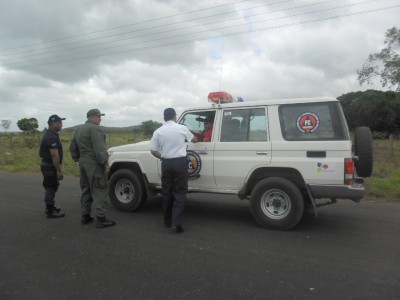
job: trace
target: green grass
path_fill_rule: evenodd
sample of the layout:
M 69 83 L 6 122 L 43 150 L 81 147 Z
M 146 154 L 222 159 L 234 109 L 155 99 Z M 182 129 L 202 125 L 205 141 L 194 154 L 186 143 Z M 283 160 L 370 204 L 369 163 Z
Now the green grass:
M 374 168 L 372 176 L 366 179 L 367 194 L 365 199 L 378 202 L 396 202 L 400 203 L 400 139 L 392 140 L 374 140 Z M 41 138 L 41 134 L 32 135 L 18 134 L 0 134 L 0 171 L 7 172 L 21 172 L 40 173 L 40 160 L 38 153 Z M 69 152 L 69 146 L 72 136 L 68 134 L 64 134 L 60 136 L 63 144 L 64 152 L 63 171 L 65 175 L 79 176 L 79 170 L 71 158 Z M 107 135 L 107 147 L 109 147 L 142 141 L 150 138 L 130 133 L 112 133 Z
M 383 201 L 400 202 L 400 139 L 393 139 L 391 140 L 374 140 L 374 166 L 372 176 L 366 179 L 367 195 L 370 199 L 378 202 Z
M 10 134 L 6 135 L 2 134 L 0 137 L 0 171 L 7 172 L 19 172 L 40 173 L 40 159 L 38 153 L 42 134 L 33 134 L 29 135 L 25 134 Z M 72 135 L 68 134 L 64 134 L 59 136 L 63 145 L 64 153 L 64 159 L 62 165 L 64 175 L 68 175 L 79 176 L 79 170 L 69 153 L 69 147 Z M 107 147 L 110 147 L 124 144 L 138 142 L 148 138 L 140 135 L 136 135 L 129 133 L 120 133 L 116 134 L 107 134 Z

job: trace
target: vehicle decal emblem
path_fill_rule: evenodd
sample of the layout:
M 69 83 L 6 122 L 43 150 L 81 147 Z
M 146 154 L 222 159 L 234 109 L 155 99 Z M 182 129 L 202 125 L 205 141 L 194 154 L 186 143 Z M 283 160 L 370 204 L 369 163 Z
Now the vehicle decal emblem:
M 315 132 L 318 128 L 320 123 L 319 117 L 314 113 L 310 112 L 305 112 L 300 115 L 297 120 L 297 128 L 303 133 L 311 133 Z
M 333 168 L 331 167 L 335 164 L 325 163 L 327 162 L 317 162 L 317 167 L 316 169 L 317 173 L 336 173 L 336 170 Z
M 187 150 L 187 154 L 186 157 L 188 164 L 189 181 L 190 180 L 194 180 L 199 178 L 202 164 L 200 156 L 194 151 L 190 150 Z

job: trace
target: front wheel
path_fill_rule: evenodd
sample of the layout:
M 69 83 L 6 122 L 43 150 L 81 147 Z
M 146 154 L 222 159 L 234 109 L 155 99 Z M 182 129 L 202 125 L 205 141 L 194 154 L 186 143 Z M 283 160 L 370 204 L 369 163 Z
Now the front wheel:
M 121 169 L 112 174 L 109 183 L 109 195 L 110 201 L 117 209 L 130 212 L 135 211 L 141 207 L 145 200 L 145 194 L 144 188 L 137 173 L 129 170 Z
M 270 178 L 264 179 L 257 183 L 251 194 L 250 201 L 250 208 L 253 216 L 258 224 L 263 227 L 284 230 L 288 230 L 297 225 L 303 215 L 304 209 L 304 201 L 301 193 L 297 186 L 287 179 L 276 177 L 272 177 Z

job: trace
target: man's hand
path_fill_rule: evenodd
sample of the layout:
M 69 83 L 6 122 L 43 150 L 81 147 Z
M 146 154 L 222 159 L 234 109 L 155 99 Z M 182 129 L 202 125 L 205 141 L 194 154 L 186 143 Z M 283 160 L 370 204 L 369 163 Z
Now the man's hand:
M 63 175 L 62 171 L 57 171 L 57 179 L 59 180 L 63 180 Z
M 104 166 L 104 173 L 107 174 L 110 172 L 110 167 L 108 164 Z

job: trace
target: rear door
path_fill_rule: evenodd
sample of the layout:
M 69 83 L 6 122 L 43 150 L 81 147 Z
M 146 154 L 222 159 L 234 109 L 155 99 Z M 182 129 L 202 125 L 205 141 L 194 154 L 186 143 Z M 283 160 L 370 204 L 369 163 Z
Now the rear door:
M 217 188 L 220 190 L 235 191 L 240 190 L 249 174 L 256 168 L 269 165 L 271 161 L 271 143 L 269 139 L 268 128 L 268 120 L 267 107 L 261 105 L 260 107 L 242 108 L 224 108 L 221 112 L 221 119 L 219 130 L 219 141 L 215 144 L 214 151 L 214 174 L 216 181 Z

